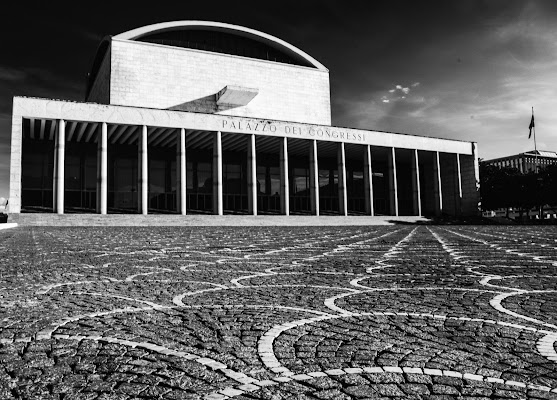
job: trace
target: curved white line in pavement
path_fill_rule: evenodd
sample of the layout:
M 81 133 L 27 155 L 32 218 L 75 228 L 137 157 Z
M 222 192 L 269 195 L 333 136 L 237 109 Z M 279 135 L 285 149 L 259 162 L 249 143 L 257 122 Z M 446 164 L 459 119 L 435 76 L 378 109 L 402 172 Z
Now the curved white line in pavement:
M 213 291 L 226 290 L 252 289 L 265 288 L 312 288 L 330 290 L 338 290 L 352 292 L 359 292 L 353 288 L 318 285 L 292 284 L 278 285 L 249 285 L 251 286 L 243 285 L 236 287 L 230 287 L 223 285 L 208 282 L 188 281 L 183 282 L 191 282 L 215 285 L 216 288 L 203 289 L 195 291 L 183 293 L 174 297 L 172 302 L 178 306 L 184 307 L 183 300 L 186 296 L 192 296 Z
M 222 264 L 231 261 L 236 261 L 241 262 L 245 260 L 243 258 L 228 256 L 230 257 L 226 257 L 218 256 L 222 258 L 220 258 L 215 261 L 216 264 Z
M 540 293 L 551 292 L 555 291 L 534 291 L 526 292 L 521 292 L 502 293 L 497 295 L 489 302 L 491 306 L 495 309 L 499 311 L 517 318 L 519 318 L 553 329 L 557 330 L 557 326 L 555 325 L 546 323 L 537 319 L 526 316 L 509 310 L 502 306 L 502 301 L 508 297 L 524 294 Z
M 194 269 L 192 270 L 188 268 L 190 268 L 197 267 L 199 263 L 197 262 L 193 262 L 195 263 L 190 263 L 186 265 L 179 266 L 179 270 L 183 272 L 202 271 L 202 269 Z
M 262 381 L 228 368 L 228 366 L 216 360 L 146 342 L 140 342 L 103 336 L 61 335 L 54 335 L 56 339 L 77 340 L 91 340 L 101 342 L 113 343 L 134 348 L 141 348 L 167 356 L 173 356 L 195 362 L 220 373 L 240 384 L 240 386 L 225 388 L 204 397 L 209 400 L 224 399 L 255 391 L 261 388 L 291 381 L 304 381 L 326 376 L 337 376 L 354 374 L 371 373 L 377 374 L 386 373 L 412 374 L 453 377 L 465 380 L 486 382 L 547 392 L 557 392 L 557 389 L 546 386 L 538 385 L 475 374 L 463 373 L 457 371 L 425 368 L 419 368 L 391 366 L 335 369 L 296 374 L 281 366 L 277 359 L 276 366 L 272 370 L 281 376 L 268 380 Z M 332 318 L 324 316 L 305 320 L 313 322 Z M 260 342 L 259 350 L 260 354 L 266 351 L 267 344 Z M 266 364 L 272 364 L 274 355 L 271 348 L 271 357 L 266 360 Z
M 497 276 L 486 276 L 482 279 L 479 282 L 480 285 L 490 287 L 501 289 L 508 290 L 515 292 L 526 292 L 528 291 L 518 288 L 510 287 L 498 285 L 496 285 L 489 283 L 490 280 L 497 279 L 503 279 L 512 278 L 512 276 L 502 277 L 504 276 L 495 275 Z
M 275 285 L 248 285 L 250 286 L 245 285 L 240 287 L 229 287 L 221 285 L 219 286 L 223 286 L 223 289 L 233 290 L 246 289 L 269 288 L 312 288 L 334 290 L 339 290 L 353 292 L 359 292 L 355 289 L 344 287 L 331 286 L 317 285 L 295 284 L 277 284 Z
M 276 338 L 283 332 L 296 327 L 329 319 L 335 318 L 337 316 L 329 315 L 323 315 L 321 316 L 293 321 L 277 325 L 273 327 L 260 337 L 258 344 L 258 353 L 264 365 L 273 372 L 285 376 L 295 375 L 294 373 L 280 363 L 276 357 L 273 350 L 273 344 Z
M 171 309 L 176 307 L 158 306 L 154 307 L 149 307 L 138 309 L 128 308 L 68 317 L 56 324 L 56 326 L 49 330 L 44 330 L 37 335 L 35 340 L 41 340 L 53 338 L 71 340 L 90 340 L 110 343 L 114 343 L 135 348 L 143 348 L 160 354 L 173 356 L 182 358 L 199 363 L 214 370 L 218 371 L 228 377 L 244 385 L 258 382 L 258 380 L 248 376 L 246 374 L 229 369 L 227 365 L 207 357 L 201 357 L 197 355 L 172 349 L 162 346 L 147 342 L 141 342 L 102 336 L 69 335 L 61 334 L 53 334 L 56 330 L 70 322 L 73 322 L 83 318 L 92 318 L 124 312 L 134 312 L 167 309 Z M 295 307 L 281 306 L 261 306 L 255 305 L 251 306 L 241 305 L 241 307 L 256 308 L 268 308 L 308 313 L 319 314 L 315 319 L 326 319 L 333 316 L 325 313 L 318 311 Z M 110 297 L 140 301 L 135 299 L 126 298 L 121 296 L 107 295 Z M 103 294 L 93 293 L 86 294 L 104 296 Z
M 538 340 L 536 345 L 538 352 L 543 356 L 550 360 L 550 361 L 557 362 L 557 353 L 555 347 L 557 344 L 557 333 L 550 333 Z
M 172 270 L 165 268 L 163 268 L 159 270 L 161 271 L 155 271 L 143 273 L 140 273 L 128 276 L 124 280 L 128 282 L 133 281 L 134 278 L 140 276 L 146 276 L 160 273 L 167 272 L 173 272 Z
M 258 353 L 264 365 L 270 370 L 275 373 L 286 377 L 295 375 L 295 373 L 282 365 L 273 352 L 274 342 L 283 332 L 306 325 L 322 321 L 334 319 L 367 316 L 384 316 L 403 317 L 426 318 L 475 322 L 497 325 L 522 330 L 526 330 L 535 333 L 539 333 L 556 334 L 547 331 L 521 325 L 500 321 L 477 318 L 461 317 L 454 317 L 434 314 L 418 313 L 392 312 L 371 312 L 367 313 L 348 313 L 337 315 L 325 315 L 288 322 L 281 324 L 275 325 L 261 336 L 258 343 Z
M 278 274 L 276 273 L 257 273 L 255 274 L 243 276 L 230 280 L 230 283 L 236 286 L 237 287 L 246 287 L 239 282 L 240 280 L 244 280 L 253 278 L 269 276 L 274 276 Z
M 137 302 L 149 305 L 155 309 L 159 308 L 163 308 L 167 306 L 165 306 L 145 300 L 142 300 L 118 295 L 105 293 L 89 292 L 74 292 L 70 293 L 73 295 L 77 294 L 78 295 L 88 295 L 100 297 L 108 297 L 115 298 L 123 300 Z
M 249 305 L 245 307 L 260 308 L 264 308 L 279 309 L 289 311 L 303 312 L 307 313 L 328 316 L 332 314 L 316 310 L 308 309 L 300 307 L 283 306 L 277 305 L 257 305 L 249 306 Z
M 336 305 L 336 300 L 346 297 L 354 295 L 390 291 L 404 291 L 423 290 L 460 291 L 474 292 L 497 293 L 501 292 L 497 291 L 485 289 L 468 288 L 446 287 L 429 287 L 407 288 L 367 288 L 366 290 L 344 289 L 352 291 L 348 293 L 344 293 L 328 298 L 324 301 L 324 305 L 330 309 L 344 315 L 353 314 L 353 312 L 343 309 Z
M 231 283 L 237 287 L 247 287 L 238 282 L 241 280 L 244 280 L 253 278 L 269 276 L 274 276 L 279 275 L 279 273 L 272 270 L 276 269 L 280 269 L 284 267 L 273 267 L 267 269 L 263 272 L 255 273 L 249 275 L 241 276 L 237 278 L 230 280 L 230 284 Z M 285 275 L 288 274 L 297 274 L 295 273 L 284 273 Z
M 507 253 L 516 255 L 527 258 L 531 258 L 535 261 L 542 263 L 548 263 L 553 266 L 557 266 L 557 261 L 551 260 L 545 260 L 541 259 L 547 257 L 528 253 L 523 253 L 516 250 L 506 249 L 496 244 L 480 239 L 475 238 L 444 228 L 446 231 L 465 238 L 476 242 L 481 243 L 497 250 Z
M 344 252 L 354 247 L 362 245 L 366 243 L 375 241 L 384 237 L 392 235 L 401 231 L 403 229 L 400 229 L 378 236 L 352 243 L 348 244 L 343 244 L 337 245 L 334 249 L 330 250 L 330 249 L 320 254 L 300 259 L 292 262 L 292 265 L 300 265 L 300 263 L 317 261 L 319 259 L 331 255 L 335 253 Z M 351 238 L 367 235 L 374 232 L 367 232 L 360 235 L 355 235 Z
M 417 368 L 392 366 L 336 369 L 296 374 L 281 364 L 273 353 L 273 341 L 282 333 L 292 328 L 325 320 L 354 316 L 375 315 L 386 315 L 420 317 L 469 321 L 474 321 L 493 324 L 541 333 L 546 331 L 538 330 L 534 328 L 498 321 L 464 317 L 448 317 L 440 315 L 411 313 L 362 313 L 349 315 L 325 316 L 299 320 L 278 325 L 272 328 L 261 337 L 258 346 L 258 351 L 262 361 L 268 369 L 280 375 L 270 380 L 258 381 L 253 384 L 226 388 L 205 396 L 206 400 L 222 400 L 266 387 L 292 381 L 303 381 L 326 376 L 337 376 L 347 374 L 376 373 L 389 373 L 420 374 L 434 376 L 443 376 L 454 377 L 466 380 L 479 381 L 519 387 L 546 392 L 552 392 L 557 393 L 557 388 L 521 382 L 476 374 L 462 373 L 457 371 L 423 368 Z M 553 351 L 553 343 L 556 338 L 555 333 L 549 333 L 542 344 L 545 351 L 548 347 L 550 341 Z
M 357 288 L 367 290 L 374 290 L 375 288 L 367 286 L 361 285 L 359 282 L 363 280 L 379 277 L 427 277 L 438 276 L 437 274 L 433 274 L 423 273 L 419 274 L 403 273 L 393 273 L 389 274 L 372 274 L 364 276 L 361 276 L 350 281 L 349 284 Z M 452 277 L 472 277 L 475 275 L 465 274 L 451 274 Z M 483 276 L 483 274 L 480 275 Z
M 219 372 L 231 379 L 241 384 L 251 384 L 258 381 L 246 375 L 246 374 L 229 369 L 227 365 L 210 358 L 172 349 L 162 346 L 147 342 L 140 342 L 101 336 L 64 335 L 52 335 L 58 339 L 75 340 L 79 341 L 84 340 L 91 340 L 101 342 L 113 343 L 134 348 L 141 348 L 164 355 L 178 357 L 201 364 L 206 367 Z
M 501 240 L 508 241 L 510 240 L 518 243 L 522 243 L 530 246 L 535 245 L 544 248 L 544 247 L 548 247 L 554 250 L 557 250 L 557 247 L 552 246 L 548 244 L 538 243 L 532 243 L 531 241 L 521 240 L 517 239 L 513 237 L 496 235 L 487 233 L 485 232 L 478 231 L 473 233 L 478 234 L 485 236 L 493 237 Z M 532 235 L 538 238 L 539 238 L 539 235 Z M 467 230 L 465 230 L 466 232 L 470 233 L 472 233 Z M 557 238 L 553 240 L 557 242 Z M 545 236 L 544 239 L 546 239 Z
M 492 275 L 480 272 L 474 271 L 472 269 L 478 268 L 482 266 L 488 268 L 487 266 L 479 265 L 472 267 L 468 267 L 467 270 L 472 273 L 479 275 L 484 277 L 479 281 L 479 285 L 500 289 L 523 292 L 523 289 L 504 286 L 492 284 L 488 282 L 493 279 L 505 279 L 511 277 L 505 277 L 498 275 Z M 434 237 L 441 243 L 443 247 L 452 257 L 456 259 L 465 258 L 469 258 L 471 257 L 463 255 L 459 256 L 455 256 L 455 254 L 460 253 L 450 247 L 441 236 L 434 232 L 428 227 L 427 229 L 431 232 Z M 467 263 L 471 261 L 463 261 Z M 475 262 L 473 259 L 471 262 Z M 453 232 L 448 230 L 447 230 L 449 232 Z
M 370 278 L 372 276 L 364 276 L 362 277 L 356 278 L 350 281 L 349 284 L 358 288 L 365 289 L 372 289 L 372 288 L 360 284 L 359 282 L 366 279 Z
M 192 296 L 208 292 L 222 290 L 254 289 L 263 288 L 313 288 L 329 290 L 337 290 L 353 292 L 357 292 L 357 290 L 351 288 L 319 285 L 294 284 L 274 285 L 243 285 L 232 287 L 208 282 L 192 281 L 183 281 L 186 282 L 190 282 L 208 284 L 218 287 L 215 288 L 203 289 L 195 291 L 187 292 L 178 295 L 173 298 L 172 302 L 178 306 L 184 306 L 183 299 L 187 296 Z
M 266 256 L 291 250 L 297 250 L 306 248 L 311 247 L 315 244 L 321 244 L 324 240 L 320 238 L 319 240 L 311 241 L 298 246 L 286 246 L 279 249 L 275 249 L 267 251 L 261 254 L 249 254 L 243 257 L 247 259 L 251 258 L 252 256 L 257 257 Z M 366 233 L 354 235 L 349 238 L 350 239 L 368 234 L 370 233 L 366 231 Z
M 88 269 L 92 269 L 105 268 L 109 267 L 112 263 L 108 262 L 110 263 L 105 263 L 101 266 L 95 266 L 88 264 L 81 264 L 80 266 Z M 60 263 L 60 265 L 65 265 L 63 264 L 70 265 L 74 265 L 76 264 L 66 263 Z M 52 264 L 55 265 L 57 264 Z
M 41 340 L 50 339 L 55 331 L 61 327 L 71 322 L 74 322 L 86 318 L 95 318 L 101 316 L 123 313 L 130 313 L 154 310 L 164 309 L 168 309 L 175 308 L 172 306 L 159 306 L 155 307 L 149 307 L 137 308 L 129 307 L 107 311 L 85 314 L 76 315 L 71 317 L 67 317 L 54 323 L 50 324 L 50 328 L 45 328 L 35 334 L 35 340 Z
M 172 300 L 173 303 L 180 307 L 184 307 L 183 300 L 186 296 L 192 296 L 208 292 L 223 290 L 230 289 L 227 286 L 210 282 L 200 281 L 184 281 L 182 282 L 195 283 L 216 286 L 215 288 L 202 289 L 194 291 L 185 292 L 174 297 Z
M 463 373 L 457 371 L 425 368 L 404 367 L 392 366 L 381 366 L 383 367 L 343 368 L 301 373 L 289 376 L 281 376 L 262 381 L 257 381 L 252 384 L 246 384 L 234 387 L 228 387 L 204 396 L 204 400 L 223 400 L 259 390 L 268 387 L 282 384 L 293 381 L 310 381 L 317 378 L 324 377 L 335 377 L 345 375 L 393 373 L 397 374 L 439 376 L 451 377 L 471 381 L 491 383 L 540 391 L 547 392 L 557 393 L 557 388 L 510 380 L 506 380 L 494 377 L 475 374 Z
M 414 234 L 417 228 L 414 228 L 410 233 L 394 245 L 381 256 L 381 258 L 388 258 L 395 254 L 398 250 L 399 245 L 410 239 Z M 365 289 L 372 289 L 372 288 L 360 284 L 359 282 L 365 279 L 369 278 L 369 276 L 364 276 L 362 277 L 356 278 L 350 281 L 349 284 L 358 288 Z M 370 267 L 366 268 L 366 273 L 370 273 L 376 269 L 381 269 L 389 267 L 393 265 L 382 265 L 378 267 Z M 384 260 L 380 260 L 374 263 L 379 264 L 386 262 Z M 334 305 L 334 300 L 332 304 L 333 308 L 339 308 Z M 379 237 L 383 237 L 387 235 L 383 235 Z M 375 276 L 379 274 L 374 274 Z
M 77 281 L 60 283 L 48 285 L 42 287 L 34 294 L 38 295 L 42 295 L 46 294 L 51 290 L 60 287 L 74 285 L 79 285 L 93 283 L 109 283 L 114 281 L 112 280 L 94 280 L 92 281 Z
M 324 301 L 324 305 L 328 308 L 340 314 L 345 315 L 349 315 L 353 314 L 353 313 L 338 306 L 334 303 L 338 300 L 345 297 L 363 293 L 367 293 L 363 291 L 357 291 L 359 292 L 354 292 L 344 293 L 328 298 Z
M 418 228 L 416 227 L 410 232 L 402 239 L 395 244 L 380 257 L 382 258 L 374 263 L 380 266 L 374 266 L 366 268 L 366 273 L 370 274 L 374 271 L 378 269 L 382 269 L 391 267 L 395 266 L 387 263 L 389 258 L 391 258 L 398 253 L 401 246 L 412 238 Z
M 241 284 L 239 281 L 243 280 L 261 278 L 265 277 L 291 275 L 303 275 L 307 273 L 301 272 L 276 272 L 271 271 L 267 272 L 263 272 L 249 275 L 242 276 L 229 281 L 237 287 L 246 287 L 246 285 Z M 279 269 L 284 267 L 276 267 L 275 269 Z M 310 272 L 313 274 L 318 272 Z
M 447 243 L 444 238 L 443 238 L 437 233 L 432 230 L 428 227 L 427 228 L 428 230 L 441 245 L 442 247 L 453 259 L 458 260 L 465 258 L 469 258 L 469 257 L 456 250 Z M 468 261 L 464 261 L 465 264 Z
M 466 270 L 472 274 L 477 275 L 484 277 L 487 275 L 483 272 L 475 271 L 475 269 L 483 267 L 487 267 L 484 265 L 475 265 L 477 266 L 466 267 Z
M 265 387 L 276 385 L 293 381 L 307 381 L 322 377 L 333 377 L 345 375 L 360 374 L 376 374 L 387 373 L 412 374 L 434 376 L 444 376 L 458 378 L 471 381 L 478 381 L 524 388 L 544 392 L 550 392 L 557 393 L 557 388 L 552 388 L 548 386 L 538 385 L 486 376 L 466 373 L 461 373 L 457 371 L 434 369 L 391 366 L 384 366 L 382 367 L 343 368 L 303 373 L 298 374 L 287 377 L 276 377 L 271 380 L 257 382 L 253 385 L 245 385 L 223 389 L 205 396 L 204 400 L 223 400 L 258 390 Z
M 145 276 L 165 272 L 174 272 L 170 269 L 164 268 L 159 268 L 159 271 L 154 271 L 145 273 L 141 273 L 128 276 L 123 280 L 110 277 L 101 276 L 107 279 L 101 280 L 78 281 L 74 281 L 52 284 L 43 286 L 35 293 L 38 295 L 42 295 L 46 294 L 53 289 L 60 287 L 66 286 L 77 285 L 81 285 L 95 283 L 125 282 L 131 282 L 135 277 L 144 275 Z

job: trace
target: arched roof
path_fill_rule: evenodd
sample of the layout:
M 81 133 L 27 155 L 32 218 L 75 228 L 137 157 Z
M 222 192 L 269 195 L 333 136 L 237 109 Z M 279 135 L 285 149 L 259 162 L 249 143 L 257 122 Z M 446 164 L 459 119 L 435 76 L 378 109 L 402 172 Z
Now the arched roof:
M 326 67 L 308 54 L 296 47 L 276 37 L 253 29 L 230 24 L 216 22 L 202 21 L 174 21 L 150 25 L 138 28 L 113 36 L 113 39 L 135 40 L 139 40 L 144 37 L 163 32 L 189 30 L 204 30 L 228 33 L 254 40 L 274 48 L 305 64 L 307 64 L 319 70 L 328 71 Z

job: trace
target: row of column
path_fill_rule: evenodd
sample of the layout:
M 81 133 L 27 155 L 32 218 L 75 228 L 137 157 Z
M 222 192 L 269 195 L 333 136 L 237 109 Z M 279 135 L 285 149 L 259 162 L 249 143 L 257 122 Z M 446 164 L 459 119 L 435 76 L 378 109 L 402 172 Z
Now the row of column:
M 55 213 L 64 214 L 64 169 L 65 147 L 65 120 L 59 120 L 57 133 L 55 139 L 53 204 Z M 97 162 L 97 213 L 107 214 L 108 176 L 108 144 L 107 123 L 102 123 L 98 139 Z M 148 153 L 147 126 L 141 126 L 138 143 L 138 212 L 144 215 L 148 213 Z M 213 213 L 219 215 L 223 214 L 223 167 L 222 133 L 213 131 Z M 186 215 L 186 160 L 185 129 L 181 128 L 178 132 L 176 150 L 177 212 Z M 256 143 L 254 134 L 249 134 L 247 144 L 247 164 L 248 214 L 257 215 L 257 180 Z M 279 139 L 280 163 L 280 205 L 282 214 L 289 215 L 289 172 L 288 141 L 285 136 Z M 310 140 L 309 152 L 310 210 L 313 215 L 319 215 L 319 175 L 317 145 L 317 140 Z M 339 213 L 348 216 L 348 198 L 347 193 L 345 144 L 341 141 L 337 146 Z M 374 206 L 372 156 L 370 145 L 364 145 L 364 192 L 366 213 L 371 216 L 375 215 Z M 395 148 L 389 148 L 387 159 L 387 169 L 390 207 L 391 215 L 399 216 L 397 172 Z M 412 176 L 413 213 L 417 216 L 422 216 L 421 188 L 418 150 L 412 150 L 411 164 Z M 434 210 L 436 215 L 441 215 L 443 204 L 443 197 L 441 179 L 440 156 L 439 152 L 434 152 L 433 172 Z M 455 206 L 458 213 L 462 196 L 462 187 L 459 155 L 455 153 L 455 187 L 457 202 Z

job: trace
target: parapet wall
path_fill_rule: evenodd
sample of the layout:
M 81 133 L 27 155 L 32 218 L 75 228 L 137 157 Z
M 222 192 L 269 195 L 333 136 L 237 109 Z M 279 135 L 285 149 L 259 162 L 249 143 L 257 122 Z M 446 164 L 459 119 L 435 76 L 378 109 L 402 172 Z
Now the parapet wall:
M 331 124 L 329 77 L 328 72 L 312 68 L 197 50 L 173 47 L 140 42 L 112 39 L 111 53 L 110 104 L 117 105 L 211 113 L 327 125 Z M 258 93 L 252 101 L 245 106 L 235 107 L 219 107 L 216 103 L 216 94 L 225 87 L 230 85 L 256 89 Z

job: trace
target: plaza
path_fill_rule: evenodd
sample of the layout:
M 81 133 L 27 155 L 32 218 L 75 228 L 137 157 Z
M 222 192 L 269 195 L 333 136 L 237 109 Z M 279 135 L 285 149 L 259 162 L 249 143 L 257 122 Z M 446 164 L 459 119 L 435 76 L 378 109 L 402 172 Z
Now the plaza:
M 358 399 L 362 398 L 471 399 L 557 399 L 557 329 L 555 291 L 557 256 L 555 229 L 547 227 L 431 226 L 395 225 L 358 227 L 253 227 L 245 230 L 232 227 L 22 227 L 1 231 L 3 268 L 0 276 L 2 317 L 0 321 L 0 397 L 23 399 L 270 399 L 279 398 Z

